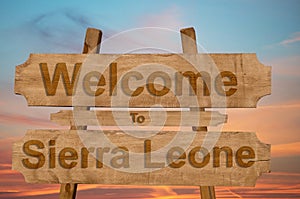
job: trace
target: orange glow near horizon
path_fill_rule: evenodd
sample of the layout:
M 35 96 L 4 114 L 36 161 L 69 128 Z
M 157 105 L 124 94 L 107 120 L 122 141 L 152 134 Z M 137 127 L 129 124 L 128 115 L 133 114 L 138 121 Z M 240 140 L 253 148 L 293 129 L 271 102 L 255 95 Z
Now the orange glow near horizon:
M 78 186 L 78 198 L 85 199 L 83 198 L 96 198 L 100 196 L 105 199 L 115 198 L 111 196 L 117 194 L 118 198 L 126 198 L 128 199 L 137 197 L 143 199 L 189 199 L 200 198 L 200 194 L 199 187 L 173 186 L 132 186 L 102 185 L 87 184 Z M 216 192 L 217 198 L 257 198 L 258 195 L 261 198 L 273 198 L 281 195 L 283 196 L 278 198 L 288 198 L 290 197 L 295 198 L 300 196 L 300 173 L 276 173 L 278 172 L 264 175 L 257 181 L 256 187 L 216 187 Z M 21 175 L 15 172 L 4 172 L 0 174 L 2 177 L 6 177 L 10 174 L 10 179 L 15 179 L 7 184 L 4 178 L 0 179 L 0 191 L 5 198 L 11 198 L 31 196 L 35 196 L 51 198 L 57 198 L 59 191 L 59 185 L 35 184 L 28 184 L 24 182 Z

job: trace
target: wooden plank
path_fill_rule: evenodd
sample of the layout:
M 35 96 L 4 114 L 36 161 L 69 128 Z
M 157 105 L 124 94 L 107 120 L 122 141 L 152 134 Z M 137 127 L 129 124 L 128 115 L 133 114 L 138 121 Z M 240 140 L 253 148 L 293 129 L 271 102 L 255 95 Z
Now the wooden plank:
M 26 182 L 35 183 L 76 183 L 140 185 L 160 185 L 213 186 L 254 186 L 258 176 L 270 170 L 270 146 L 260 142 L 254 133 L 240 132 L 177 132 L 173 131 L 157 133 L 148 137 L 140 138 L 128 135 L 127 132 L 117 131 L 86 131 L 64 130 L 28 130 L 24 138 L 13 144 L 12 168 L 19 171 L 24 175 Z M 139 135 L 145 135 L 144 131 Z M 204 153 L 206 148 L 208 153 Z M 94 157 L 98 158 L 98 163 Z
M 255 54 L 141 54 L 107 55 L 99 54 L 95 55 L 73 54 L 31 54 L 28 60 L 23 65 L 17 66 L 15 78 L 15 93 L 25 96 L 29 106 L 79 106 L 116 107 L 151 107 L 156 104 L 166 107 L 256 107 L 257 101 L 263 96 L 270 94 L 271 90 L 271 68 L 265 66 L 258 61 Z M 193 73 L 202 76 L 194 83 L 189 83 Z M 99 72 L 103 75 L 99 82 L 92 82 L 95 74 L 99 78 Z M 165 88 L 154 81 L 156 79 L 164 79 Z M 56 78 L 52 79 L 55 67 L 58 72 Z M 214 62 L 219 72 L 214 74 L 213 70 Z M 222 81 L 227 85 L 222 89 Z M 64 84 L 62 80 L 63 75 L 66 79 Z M 130 69 L 136 72 L 129 73 Z M 60 76 L 59 71 L 65 74 Z M 137 77 L 137 71 L 141 76 Z M 132 97 L 132 91 L 136 91 Z M 225 97 L 224 94 L 231 95 Z M 57 82 L 57 91 L 55 88 Z M 226 93 L 222 92 L 224 88 Z
M 102 34 L 101 30 L 96 29 L 92 28 L 87 28 L 86 33 L 83 50 L 82 53 L 85 54 L 92 54 L 99 53 Z M 77 188 L 77 184 L 72 184 L 68 183 L 66 184 L 62 184 L 60 188 L 60 194 L 59 198 L 62 199 L 75 199 L 76 197 Z M 80 126 L 71 125 L 70 129 L 73 130 L 77 130 L 75 129 L 82 130 L 86 130 L 87 128 L 86 124 L 83 124 Z M 76 111 L 89 110 L 89 107 L 78 107 L 78 106 L 73 108 L 75 112 Z
M 227 122 L 227 116 L 216 111 L 191 111 L 150 111 L 115 111 L 80 111 L 62 110 L 58 112 L 51 114 L 51 121 L 63 126 L 73 125 L 104 126 L 168 126 L 191 126 L 197 124 L 204 126 L 216 126 L 223 123 Z

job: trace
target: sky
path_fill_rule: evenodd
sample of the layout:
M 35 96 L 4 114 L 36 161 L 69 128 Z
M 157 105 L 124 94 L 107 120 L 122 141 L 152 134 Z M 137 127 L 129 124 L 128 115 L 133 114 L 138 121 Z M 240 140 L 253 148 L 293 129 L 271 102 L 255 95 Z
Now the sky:
M 13 0 L 9 1 L 0 1 L 0 133 L 0 198 L 58 198 L 59 185 L 45 185 L 27 184 L 20 173 L 11 170 L 12 143 L 24 136 L 27 129 L 50 128 L 61 128 L 49 121 L 49 114 L 56 112 L 60 108 L 28 107 L 24 97 L 15 95 L 13 90 L 15 66 L 21 64 L 26 61 L 30 53 L 81 53 L 86 28 L 90 27 L 101 29 L 103 33 L 102 44 L 100 53 L 119 53 L 130 49 L 123 43 L 110 42 L 115 36 L 133 31 L 138 28 L 153 27 L 166 31 L 165 36 L 155 37 L 150 34 L 145 34 L 140 38 L 132 38 L 145 42 L 141 46 L 152 45 L 160 45 L 171 52 L 181 53 L 179 29 L 189 27 L 194 27 L 197 34 L 197 41 L 208 53 L 255 53 L 262 64 L 272 67 L 272 94 L 261 99 L 256 109 L 227 109 L 228 121 L 223 130 L 248 131 L 256 132 L 259 139 L 263 142 L 272 144 L 272 150 L 271 173 L 260 177 L 255 188 L 233 187 L 216 187 L 216 198 L 300 198 L 300 81 L 300 1 L 294 0 L 234 0 L 204 1 L 90 1 L 68 0 L 62 1 Z M 199 198 L 199 187 L 169 187 L 89 185 L 79 185 L 78 198 L 136 198 L 151 199 Z

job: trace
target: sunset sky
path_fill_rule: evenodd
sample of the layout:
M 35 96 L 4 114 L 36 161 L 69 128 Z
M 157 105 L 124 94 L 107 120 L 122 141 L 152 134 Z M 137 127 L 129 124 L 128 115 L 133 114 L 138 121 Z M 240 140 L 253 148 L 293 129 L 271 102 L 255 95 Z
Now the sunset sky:
M 49 120 L 49 114 L 57 112 L 60 108 L 28 107 L 25 98 L 14 94 L 14 75 L 16 66 L 26 61 L 30 53 L 81 53 L 86 29 L 90 27 L 101 29 L 103 33 L 101 53 L 118 53 L 132 50 L 129 46 L 121 43 L 111 42 L 114 35 L 130 31 L 136 28 L 154 27 L 161 28 L 166 32 L 165 36 L 157 37 L 145 34 L 143 38 L 132 38 L 146 42 L 138 45 L 145 47 L 152 44 L 170 52 L 182 53 L 179 30 L 186 27 L 194 27 L 197 34 L 197 41 L 208 53 L 255 53 L 262 64 L 272 67 L 272 94 L 261 99 L 256 109 L 227 109 L 228 121 L 223 130 L 244 131 L 256 132 L 258 137 L 261 141 L 272 145 L 272 173 L 260 177 L 255 188 L 243 187 L 216 187 L 216 194 L 218 199 L 227 198 L 300 198 L 300 53 L 300 0 L 260 0 L 174 1 L 89 1 L 69 0 L 63 1 L 11 0 L 9 1 L 0 1 L 0 149 L 0 198 L 58 198 L 59 185 L 26 184 L 21 174 L 11 170 L 12 143 L 20 139 L 24 136 L 27 129 L 38 129 L 61 128 Z M 129 199 L 134 198 L 153 199 L 186 199 L 199 198 L 199 187 L 173 187 L 86 185 L 79 185 L 78 192 L 78 198 Z

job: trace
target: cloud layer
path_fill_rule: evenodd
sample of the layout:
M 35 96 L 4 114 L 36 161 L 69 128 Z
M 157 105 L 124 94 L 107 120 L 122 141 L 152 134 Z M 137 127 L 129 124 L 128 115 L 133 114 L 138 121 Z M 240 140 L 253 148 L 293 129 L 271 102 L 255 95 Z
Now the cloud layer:
M 300 32 L 296 32 L 292 34 L 291 34 L 289 38 L 286 39 L 279 43 L 282 45 L 287 45 L 292 44 L 298 42 L 300 42 Z

